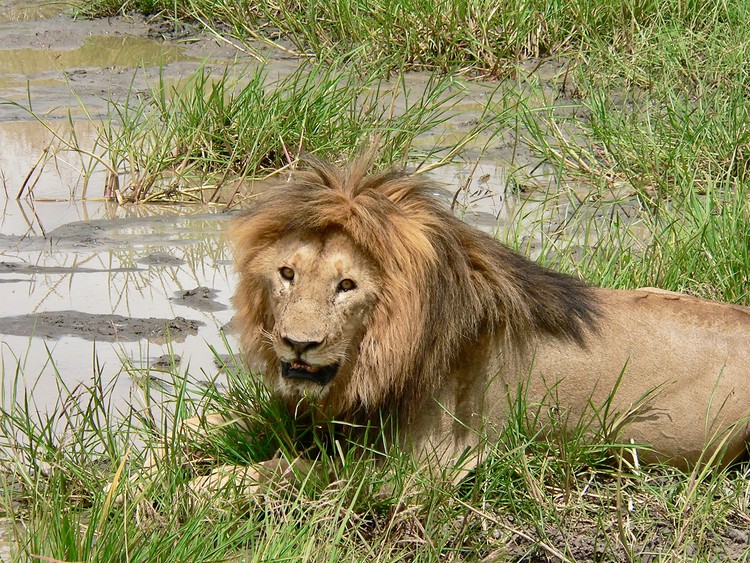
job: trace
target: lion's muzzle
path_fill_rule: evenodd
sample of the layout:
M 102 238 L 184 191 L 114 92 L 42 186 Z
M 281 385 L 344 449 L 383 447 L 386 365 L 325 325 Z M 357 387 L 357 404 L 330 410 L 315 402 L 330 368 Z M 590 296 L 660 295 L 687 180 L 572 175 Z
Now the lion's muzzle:
M 320 385 L 326 385 L 333 379 L 338 369 L 338 364 L 326 366 L 314 366 L 298 360 L 294 360 L 293 362 L 281 362 L 281 374 L 283 378 L 311 381 Z

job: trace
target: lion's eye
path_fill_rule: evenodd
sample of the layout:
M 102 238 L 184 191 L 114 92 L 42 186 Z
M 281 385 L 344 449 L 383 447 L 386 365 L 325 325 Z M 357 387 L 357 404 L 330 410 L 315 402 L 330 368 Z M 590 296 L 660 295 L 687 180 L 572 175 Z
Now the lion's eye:
M 295 273 L 293 269 L 289 267 L 282 267 L 278 270 L 281 276 L 284 280 L 291 281 L 295 278 Z
M 339 282 L 337 290 L 345 292 L 350 291 L 356 288 L 356 284 L 353 280 L 349 279 L 344 279 Z

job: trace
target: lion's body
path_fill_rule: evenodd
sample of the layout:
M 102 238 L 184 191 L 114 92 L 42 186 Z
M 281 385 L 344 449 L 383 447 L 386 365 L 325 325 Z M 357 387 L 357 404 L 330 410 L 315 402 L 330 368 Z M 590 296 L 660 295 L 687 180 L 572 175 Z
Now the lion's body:
M 541 429 L 587 425 L 624 444 L 632 442 L 653 448 L 640 454 L 642 459 L 663 460 L 682 467 L 703 460 L 721 445 L 724 461 L 741 454 L 750 435 L 750 309 L 653 290 L 621 291 L 590 288 L 570 277 L 549 271 L 510 251 L 497 241 L 457 220 L 430 195 L 430 185 L 406 175 L 364 176 L 362 164 L 343 173 L 323 163 L 314 163 L 315 171 L 298 174 L 291 183 L 272 190 L 233 226 L 240 282 L 235 300 L 242 345 L 252 365 L 264 372 L 267 383 L 295 412 L 313 407 L 333 418 L 350 422 L 378 419 L 385 413 L 397 422 L 403 445 L 445 464 L 508 422 L 510 408 L 522 403 L 529 418 L 537 418 Z
M 452 449 L 476 445 L 470 433 L 458 421 L 473 421 L 480 412 L 484 430 L 501 428 L 508 422 L 509 410 L 520 404 L 525 407 L 528 420 L 539 419 L 539 428 L 587 428 L 623 445 L 635 444 L 649 447 L 638 452 L 641 462 L 662 461 L 685 469 L 695 463 L 735 459 L 744 452 L 750 435 L 748 423 L 750 412 L 750 308 L 716 303 L 658 290 L 644 289 L 635 291 L 597 290 L 602 312 L 596 330 L 586 335 L 586 347 L 545 335 L 534 340 L 520 356 L 509 356 L 501 350 L 493 350 L 482 365 L 447 379 L 460 382 L 460 390 L 446 386 L 436 399 L 449 412 L 457 413 L 456 419 L 439 414 L 441 408 L 417 418 L 428 423 L 422 428 L 411 428 L 419 450 L 435 450 L 434 436 L 456 436 Z M 710 457 L 720 449 L 721 458 Z

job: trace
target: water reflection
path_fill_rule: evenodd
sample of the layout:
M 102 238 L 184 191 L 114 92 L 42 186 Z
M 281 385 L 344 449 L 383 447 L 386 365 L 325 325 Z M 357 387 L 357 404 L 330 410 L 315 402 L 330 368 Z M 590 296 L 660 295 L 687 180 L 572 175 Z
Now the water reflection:
M 92 121 L 80 120 L 75 122 L 75 131 L 71 130 L 70 122 L 58 120 L 44 124 L 33 120 L 3 122 L 0 118 L 0 181 L 8 198 L 33 196 L 37 201 L 50 199 L 65 200 L 81 196 L 85 182 L 99 190 L 105 185 L 106 169 L 102 166 L 93 166 L 94 161 L 87 155 L 64 149 L 67 142 L 74 147 L 77 143 L 87 151 L 102 153 L 101 149 L 97 149 L 98 129 Z M 88 197 L 98 197 L 102 192 L 94 193 L 93 188 Z M 107 155 L 101 154 L 102 159 Z
M 90 377 L 93 360 L 115 374 L 120 371 L 124 357 L 137 366 L 146 366 L 163 354 L 178 354 L 191 373 L 211 377 L 217 372 L 210 347 L 225 348 L 220 331 L 232 318 L 230 302 L 234 278 L 228 248 L 223 236 L 227 216 L 215 208 L 178 206 L 125 208 L 102 203 L 5 201 L 6 212 L 0 224 L 0 289 L 4 318 L 56 311 L 55 321 L 60 323 L 59 337 L 45 324 L 45 338 L 35 336 L 32 322 L 27 334 L 15 329 L 0 335 L 0 353 L 6 392 L 19 366 L 28 381 L 40 378 L 34 395 L 42 404 L 56 400 L 58 390 L 48 388 L 56 371 L 65 383 L 71 386 Z M 201 324 L 194 335 L 188 331 L 167 343 L 156 343 L 137 333 L 129 336 L 124 324 L 119 342 L 111 344 L 90 328 L 97 322 L 115 322 L 103 315 L 117 315 L 139 319 L 174 319 L 178 317 Z M 207 291 L 215 307 L 197 306 L 188 297 L 177 299 L 175 295 L 206 295 Z

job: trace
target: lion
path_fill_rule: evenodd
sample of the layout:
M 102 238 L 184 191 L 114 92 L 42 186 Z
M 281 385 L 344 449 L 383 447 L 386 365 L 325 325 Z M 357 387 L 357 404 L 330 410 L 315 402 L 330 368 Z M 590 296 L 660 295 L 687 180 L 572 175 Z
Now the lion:
M 725 463 L 744 453 L 750 433 L 750 308 L 708 301 L 652 288 L 628 291 L 595 288 L 569 276 L 545 268 L 517 254 L 497 240 L 459 220 L 433 196 L 435 188 L 422 176 L 391 172 L 367 176 L 365 159 L 345 169 L 311 158 L 309 170 L 297 172 L 289 182 L 265 193 L 232 227 L 239 283 L 234 299 L 241 346 L 252 366 L 259 367 L 269 388 L 297 414 L 312 409 L 332 419 L 363 425 L 387 418 L 398 425 L 399 443 L 419 456 L 428 455 L 446 463 L 475 447 L 488 426 L 499 431 L 508 421 L 509 397 L 520 392 L 542 426 L 554 419 L 572 424 L 605 407 L 610 419 L 599 423 L 617 429 L 619 442 L 644 446 L 642 459 L 686 467 L 710 459 Z
M 266 385 L 302 421 L 309 412 L 356 427 L 388 424 L 393 430 L 400 446 L 430 465 L 445 466 L 473 452 L 471 465 L 482 461 L 481 442 L 498 434 L 508 422 L 512 406 L 521 403 L 541 430 L 589 422 L 593 433 L 638 449 L 641 461 L 667 463 L 683 469 L 706 463 L 727 464 L 745 452 L 750 432 L 750 308 L 708 301 L 658 289 L 616 290 L 592 287 L 573 277 L 544 268 L 455 217 L 434 195 L 434 186 L 422 176 L 393 172 L 368 175 L 366 159 L 343 169 L 312 158 L 307 169 L 296 172 L 288 182 L 267 191 L 231 227 L 239 281 L 234 300 L 240 343 L 250 365 L 263 372 Z

